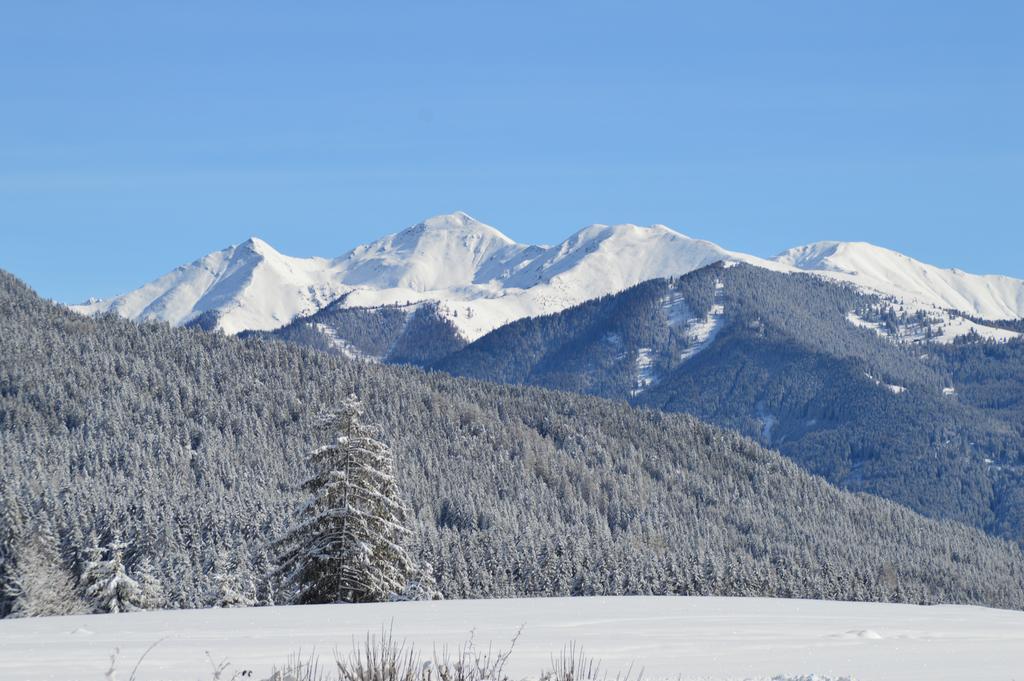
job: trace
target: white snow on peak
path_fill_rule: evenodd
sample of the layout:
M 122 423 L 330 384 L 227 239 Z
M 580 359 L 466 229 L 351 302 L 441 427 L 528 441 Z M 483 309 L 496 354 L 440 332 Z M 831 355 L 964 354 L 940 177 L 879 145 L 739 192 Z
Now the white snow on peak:
M 400 232 L 356 248 L 336 261 L 346 283 L 356 286 L 366 286 L 378 289 L 407 288 L 418 291 L 430 291 L 474 284 L 482 284 L 498 276 L 507 264 L 529 248 L 515 242 L 496 229 L 478 221 L 461 211 L 448 215 L 436 216 Z
M 680 275 L 720 260 L 740 260 L 778 269 L 775 263 L 727 251 L 712 243 L 687 237 L 662 225 L 590 225 L 555 246 L 521 245 L 497 230 L 461 212 L 433 217 L 402 231 L 358 247 L 333 260 L 286 257 L 255 237 L 237 246 L 213 253 L 123 296 L 72 306 L 82 313 L 113 311 L 135 320 L 162 320 L 181 325 L 208 311 L 217 311 L 219 328 L 230 334 L 247 329 L 271 329 L 285 324 L 298 315 L 309 314 L 342 295 L 348 307 L 438 300 L 462 334 L 470 341 L 517 318 L 557 312 L 591 298 L 616 292 L 651 278 Z
M 227 333 L 233 334 L 248 329 L 271 329 L 286 323 L 299 314 L 312 313 L 344 292 L 332 278 L 327 260 L 320 258 L 295 258 L 283 255 L 261 239 L 251 238 L 241 244 L 212 253 L 188 265 L 180 267 L 132 292 L 110 299 L 92 301 L 72 308 L 87 314 L 111 311 L 136 320 L 158 320 L 177 325 L 184 324 L 207 312 L 219 312 L 219 327 Z
M 823 241 L 791 249 L 775 257 L 775 261 L 801 270 L 815 272 L 833 278 L 851 282 L 865 288 L 943 309 L 953 309 L 984 319 L 1007 319 L 1024 317 L 1024 281 L 1004 276 L 970 274 L 957 269 L 944 269 L 918 261 L 900 253 L 864 242 Z
M 257 255 L 268 255 L 272 257 L 275 255 L 281 255 L 277 251 L 266 242 L 255 236 L 250 236 L 246 241 L 240 244 L 240 248 L 246 249 Z
M 160 320 L 182 325 L 205 313 L 217 313 L 219 328 L 230 335 L 246 329 L 268 330 L 315 311 L 343 295 L 345 306 L 370 306 L 435 300 L 467 340 L 475 339 L 504 324 L 523 317 L 553 313 L 592 298 L 619 291 L 651 278 L 679 276 L 720 260 L 729 265 L 741 262 L 782 272 L 806 271 L 854 283 L 866 289 L 935 307 L 954 308 L 978 317 L 1007 318 L 1024 316 L 1024 282 L 1006 277 L 968 275 L 957 270 L 943 270 L 869 244 L 824 242 L 792 249 L 770 260 L 727 250 L 711 242 L 692 238 L 662 225 L 596 224 L 585 227 L 558 244 L 547 246 L 519 244 L 496 229 L 462 212 L 436 216 L 332 259 L 287 257 L 256 237 L 197 260 L 122 296 L 71 306 L 85 314 L 112 311 L 134 320 Z

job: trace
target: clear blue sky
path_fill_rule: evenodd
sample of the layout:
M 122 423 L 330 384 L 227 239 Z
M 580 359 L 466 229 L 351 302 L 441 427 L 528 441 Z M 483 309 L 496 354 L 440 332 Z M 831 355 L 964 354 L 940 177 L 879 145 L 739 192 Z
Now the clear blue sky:
M 287 254 L 330 256 L 434 214 L 462 209 L 522 242 L 553 242 L 592 222 L 663 223 L 730 248 L 767 256 L 795 244 L 824 239 L 868 240 L 944 266 L 1024 276 L 1024 2 L 886 1 L 640 3 L 68 2 L 5 2 L 0 18 L 0 263 L 46 295 L 66 302 L 123 292 L 198 256 L 257 234 Z

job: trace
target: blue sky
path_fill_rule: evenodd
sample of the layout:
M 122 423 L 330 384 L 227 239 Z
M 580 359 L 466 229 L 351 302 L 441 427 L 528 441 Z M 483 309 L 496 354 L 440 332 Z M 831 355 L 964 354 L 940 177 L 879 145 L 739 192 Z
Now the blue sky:
M 437 213 L 464 210 L 523 242 L 553 242 L 592 222 L 663 223 L 730 248 L 767 256 L 792 245 L 823 239 L 868 240 L 943 266 L 1024 276 L 1024 2 L 817 2 L 503 3 L 26 2 L 5 4 L 0 21 L 0 263 L 47 296 L 70 301 L 122 292 L 208 252 L 257 234 L 287 254 L 329 256 Z

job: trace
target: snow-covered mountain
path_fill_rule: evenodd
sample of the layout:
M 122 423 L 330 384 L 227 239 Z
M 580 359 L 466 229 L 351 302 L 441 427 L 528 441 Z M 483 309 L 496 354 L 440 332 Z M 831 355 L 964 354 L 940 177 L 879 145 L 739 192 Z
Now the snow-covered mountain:
M 515 242 L 497 230 L 460 212 L 431 218 L 400 233 L 357 248 L 333 263 L 343 284 L 352 288 L 345 300 L 345 306 L 371 306 L 435 300 L 467 340 L 473 340 L 502 325 L 520 318 L 557 312 L 594 297 L 616 292 L 647 279 L 682 274 L 723 259 L 748 261 L 766 267 L 779 267 L 770 261 L 727 251 L 712 243 L 690 238 L 661 225 L 642 227 L 634 225 L 590 225 L 555 246 L 524 245 Z
M 83 313 L 114 312 L 134 320 L 161 320 L 176 325 L 188 323 L 206 312 L 218 315 L 220 328 L 231 335 L 246 329 L 268 329 L 286 324 L 297 315 L 313 313 L 349 289 L 339 283 L 331 261 L 320 258 L 301 259 L 282 255 L 261 239 L 251 238 L 241 244 L 215 252 L 169 273 L 127 294 L 103 300 L 91 300 L 71 308 Z
M 257 238 L 209 255 L 122 296 L 72 306 L 85 314 L 113 311 L 134 320 L 161 320 L 183 325 L 205 314 L 216 314 L 218 327 L 231 335 L 247 329 L 266 330 L 279 327 L 297 316 L 310 314 L 343 294 L 346 307 L 375 306 L 434 300 L 469 341 L 505 323 L 524 317 L 556 312 L 593 297 L 616 292 L 646 279 L 681 274 L 722 259 L 740 259 L 771 268 L 772 262 L 729 252 L 711 243 L 687 237 L 663 226 L 592 225 L 553 247 L 518 244 L 500 232 L 461 212 L 429 219 L 403 231 L 359 247 L 336 259 L 287 257 Z
M 974 275 L 955 269 L 944 269 L 920 262 L 900 253 L 867 243 L 824 241 L 787 250 L 773 259 L 777 262 L 802 270 L 818 273 L 900 298 L 911 299 L 940 308 L 957 310 L 982 319 L 1012 319 L 1024 316 L 1024 281 L 1000 275 Z
M 247 329 L 269 330 L 316 311 L 343 295 L 345 307 L 374 306 L 437 300 L 440 312 L 452 321 L 466 340 L 473 340 L 506 323 L 524 317 L 557 312 L 588 299 L 619 291 L 647 279 L 684 274 L 717 261 L 737 261 L 780 271 L 811 271 L 905 300 L 911 307 L 950 308 L 988 320 L 1024 317 L 1024 281 L 998 276 L 979 276 L 935 267 L 869 244 L 827 242 L 791 249 L 771 260 L 727 250 L 711 242 L 690 238 L 665 226 L 591 225 L 553 246 L 522 245 L 462 212 L 434 217 L 333 259 L 287 257 L 257 238 L 211 254 L 124 295 L 72 306 L 85 314 L 112 311 L 135 320 L 162 320 L 181 325 L 212 314 L 218 327 L 230 335 Z

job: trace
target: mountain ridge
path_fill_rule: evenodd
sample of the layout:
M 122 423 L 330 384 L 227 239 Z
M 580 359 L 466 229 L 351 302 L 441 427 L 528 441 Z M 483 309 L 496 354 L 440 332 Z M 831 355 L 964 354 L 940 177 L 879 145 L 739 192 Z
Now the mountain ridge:
M 861 242 L 826 241 L 795 247 L 769 259 L 729 250 L 709 241 L 692 238 L 663 225 L 595 224 L 582 228 L 555 245 L 543 246 L 518 243 L 497 229 L 460 212 L 432 217 L 408 228 L 357 247 L 336 258 L 297 258 L 284 255 L 257 237 L 198 259 L 125 294 L 69 306 L 84 315 L 111 311 L 137 321 L 158 320 L 184 326 L 203 315 L 214 318 L 211 325 L 227 333 L 272 330 L 321 309 L 345 295 L 346 305 L 359 308 L 435 301 L 465 340 L 472 341 L 515 319 L 558 312 L 586 300 L 618 292 L 648 279 L 682 275 L 718 261 L 742 262 L 773 271 L 811 273 L 852 284 L 906 303 L 911 310 L 953 310 L 985 320 L 1024 318 L 1024 281 L 998 275 L 979 275 L 933 266 L 884 248 Z
M 981 275 L 968 273 L 956 268 L 945 269 L 919 261 L 896 251 L 865 242 L 822 241 L 790 249 L 774 257 L 775 261 L 809 272 L 823 274 L 897 296 L 912 294 L 937 307 L 958 310 L 984 319 L 993 320 L 1021 317 L 1024 312 L 1024 288 L 1021 281 L 1004 275 Z M 894 278 L 892 273 L 900 273 L 900 277 Z

